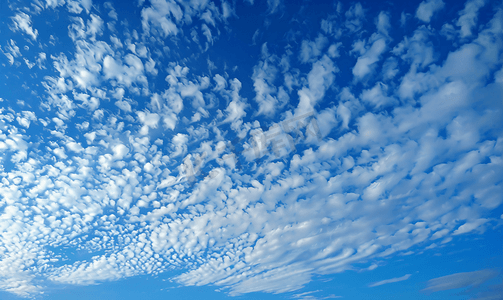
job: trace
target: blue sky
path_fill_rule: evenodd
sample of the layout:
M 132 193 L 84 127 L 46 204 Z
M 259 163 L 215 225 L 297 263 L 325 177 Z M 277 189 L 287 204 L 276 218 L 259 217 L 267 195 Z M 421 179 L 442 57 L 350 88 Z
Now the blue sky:
M 305 299 L 503 299 L 502 251 L 503 197 L 503 2 L 490 0 L 381 2 L 251 0 L 219 1 L 140 0 L 128 1 L 66 0 L 0 1 L 0 299 Z

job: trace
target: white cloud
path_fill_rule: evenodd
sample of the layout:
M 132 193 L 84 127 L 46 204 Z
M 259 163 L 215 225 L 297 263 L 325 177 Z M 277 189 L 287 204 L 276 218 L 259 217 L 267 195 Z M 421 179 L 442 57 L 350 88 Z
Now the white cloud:
M 22 126 L 26 128 L 29 128 L 31 123 L 31 121 L 36 121 L 37 119 L 37 118 L 34 112 L 30 111 L 24 111 L 17 117 L 16 118 L 17 122 Z
M 384 280 L 373 283 L 368 286 L 370 287 L 374 287 L 386 284 L 400 282 L 400 281 L 404 281 L 410 278 L 411 274 L 407 274 L 401 277 L 398 277 Z
M 345 105 L 341 103 L 338 107 L 337 110 L 337 114 L 340 119 L 342 119 L 342 126 L 347 129 L 351 116 L 351 112 Z
M 263 44 L 262 49 L 262 57 L 265 58 L 254 67 L 252 78 L 254 82 L 253 84 L 256 94 L 255 101 L 259 104 L 259 109 L 256 115 L 265 115 L 271 117 L 273 116 L 278 108 L 287 103 L 280 103 L 279 94 L 275 98 L 274 94 L 278 93 L 278 90 L 274 84 L 278 70 L 274 64 L 276 57 L 268 53 L 267 44 Z
M 363 6 L 354 4 L 343 21 L 322 25 L 327 36 L 318 35 L 319 40 L 300 39 L 278 55 L 278 48 L 264 46 L 250 80 L 229 67 L 210 79 L 206 72 L 207 56 L 202 58 L 204 70 L 190 69 L 191 61 L 176 58 L 175 48 L 185 46 L 184 36 L 163 29 L 163 18 L 175 24 L 179 33 L 198 17 L 208 9 L 215 26 L 205 21 L 214 41 L 223 18 L 233 15 L 228 6 L 221 15 L 204 0 L 178 7 L 172 2 L 155 0 L 143 11 L 150 36 L 140 36 L 129 26 L 113 48 L 102 41 L 100 20 L 89 15 L 71 19 L 70 33 L 76 52 L 55 56 L 47 52 L 47 64 L 40 92 L 43 112 L 29 108 L 21 112 L 0 108 L 0 146 L 1 154 L 0 211 L 0 289 L 28 297 L 45 290 L 44 281 L 83 285 L 147 274 L 156 275 L 175 267 L 181 270 L 173 280 L 186 285 L 217 285 L 235 295 L 251 292 L 277 293 L 297 290 L 318 276 L 356 270 L 369 272 L 391 255 L 403 255 L 449 243 L 464 233 L 481 234 L 486 224 L 495 223 L 493 210 L 501 205 L 503 166 L 501 128 L 501 97 L 501 12 L 479 32 L 476 40 L 437 58 L 447 58 L 435 66 L 435 31 L 424 25 L 402 40 L 388 57 L 384 57 L 382 79 L 377 67 L 385 51 L 390 27 L 383 12 L 376 19 L 377 32 L 367 39 L 364 30 L 352 49 L 360 56 L 353 70 L 356 80 L 365 79 L 361 88 L 337 73 L 336 58 L 346 59 L 348 45 L 334 41 L 337 30 L 358 30 L 365 17 Z M 455 274 L 429 281 L 426 292 L 478 285 L 495 276 L 489 271 Z M 246 111 L 253 107 L 262 114 L 280 118 L 251 120 Z M 4 49 L 14 60 L 22 54 L 13 40 Z M 376 286 L 408 279 L 410 274 L 370 284 Z M 254 85 L 256 106 L 242 97 Z M 299 59 L 308 63 L 299 67 L 293 57 L 304 50 L 307 54 Z M 142 45 L 139 41 L 164 43 L 165 48 Z M 149 81 L 156 74 L 168 73 L 165 81 Z M 155 30 L 175 39 L 159 40 Z M 309 293 L 296 296 L 311 299 Z M 292 92 L 299 97 L 288 101 Z M 55 7 L 62 2 L 48 1 Z
M 242 99 L 239 95 L 239 92 L 242 86 L 240 81 L 236 79 L 232 79 L 230 83 L 232 90 L 231 94 L 232 100 L 226 108 L 227 116 L 224 122 L 235 122 L 240 119 L 246 115 L 245 109 L 247 105 Z
M 67 5 L 68 10 L 70 13 L 79 14 L 81 13 L 83 9 L 80 5 L 78 1 L 70 0 L 68 0 Z
M 102 19 L 98 16 L 94 14 L 91 14 L 91 18 L 92 19 L 87 22 L 87 27 L 86 34 L 89 35 L 91 40 L 94 40 L 96 37 L 96 35 L 101 35 L 103 31 L 103 27 L 104 23 Z
M 376 108 L 380 108 L 392 105 L 397 104 L 397 101 L 391 97 L 388 96 L 388 86 L 381 82 L 377 82 L 373 88 L 369 89 L 363 90 L 361 95 L 361 99 L 366 102 L 370 104 Z
M 472 221 L 474 222 L 468 222 L 460 226 L 457 230 L 453 232 L 453 235 L 457 235 L 467 233 L 472 231 L 476 229 L 488 221 L 489 220 L 485 219 L 481 218 L 483 219 L 479 219 Z
M 320 101 L 324 97 L 326 92 L 332 84 L 335 78 L 335 74 L 338 70 L 329 57 L 325 55 L 320 59 L 314 63 L 312 68 L 307 77 L 308 86 L 303 88 L 298 92 L 299 98 L 299 103 L 295 114 L 298 116 L 312 111 L 319 100 Z
M 482 284 L 488 280 L 499 274 L 496 271 L 488 269 L 478 271 L 458 273 L 437 278 L 432 279 L 427 282 L 427 287 L 421 291 L 430 292 L 435 292 L 463 288 L 471 286 L 476 287 Z
M 142 17 L 142 26 L 144 31 L 149 32 L 151 23 L 162 30 L 164 37 L 171 35 L 176 35 L 178 32 L 178 28 L 175 23 L 176 21 L 180 21 L 183 15 L 182 10 L 179 5 L 174 2 L 170 1 L 161 0 L 159 1 L 154 1 L 151 7 L 143 8 L 141 13 Z M 175 22 L 172 21 L 171 16 L 175 19 Z
M 224 20 L 227 20 L 230 16 L 235 15 L 236 15 L 235 8 L 230 5 L 227 1 L 223 1 L 222 4 L 222 16 Z
M 380 12 L 376 20 L 376 25 L 378 32 L 384 36 L 389 36 L 389 32 L 388 32 L 391 26 L 390 23 L 390 18 L 389 13 L 385 12 Z
M 299 59 L 302 63 L 306 63 L 310 61 L 314 61 L 316 59 L 321 55 L 324 48 L 328 42 L 328 39 L 324 36 L 320 34 L 314 41 L 303 40 L 301 45 L 301 49 L 299 55 Z M 332 50 L 334 57 L 337 49 Z
M 201 27 L 202 32 L 203 30 L 203 35 L 206 37 L 207 41 L 208 44 L 212 45 L 213 43 L 213 39 L 211 31 L 207 25 L 206 24 L 202 24 Z
M 178 133 L 178 134 L 173 137 L 172 142 L 172 146 L 174 150 L 175 151 L 170 154 L 172 157 L 176 157 L 186 153 L 187 149 L 188 136 L 187 135 Z
M 14 30 L 20 30 L 24 32 L 30 36 L 35 40 L 36 40 L 38 35 L 38 31 L 37 30 L 32 28 L 32 24 L 31 17 L 25 13 L 23 12 L 19 12 L 21 13 L 16 14 L 12 19 L 15 25 Z
M 360 80 L 371 73 L 373 70 L 373 64 L 379 61 L 381 55 L 386 49 L 386 43 L 384 39 L 378 39 L 372 43 L 372 45 L 369 49 L 364 52 L 364 54 L 358 57 L 357 61 L 352 71 L 354 76 L 356 80 Z
M 85 8 L 88 13 L 89 13 L 91 9 L 93 4 L 92 1 L 93 0 L 80 0 L 80 4 Z
M 340 57 L 339 48 L 342 44 L 342 42 L 338 42 L 340 43 L 330 45 L 328 51 L 327 50 L 328 55 L 332 58 Z
M 92 112 L 99 108 L 100 104 L 100 99 L 95 97 L 91 97 L 87 94 L 77 93 L 74 92 L 74 99 L 82 102 L 80 106 L 85 108 Z
M 416 11 L 416 17 L 422 21 L 428 23 L 429 23 L 432 17 L 435 13 L 443 8 L 445 4 L 442 0 L 426 0 L 422 2 L 421 2 Z
M 54 9 L 55 8 L 59 6 L 63 6 L 65 4 L 65 0 L 46 0 L 46 7 L 50 7 Z
M 215 85 L 214 90 L 219 91 L 223 90 L 227 85 L 227 82 L 225 78 L 218 74 L 216 74 L 213 79 L 214 79 L 216 83 L 216 87 Z
M 426 26 L 422 26 L 415 30 L 413 35 L 411 38 L 407 37 L 396 46 L 393 48 L 392 52 L 396 55 L 400 55 L 402 59 L 407 61 L 411 63 L 411 71 L 414 72 L 418 67 L 424 68 L 430 64 L 435 61 L 436 57 L 433 45 L 430 40 L 431 32 Z
M 132 54 L 128 54 L 123 58 L 127 65 L 123 65 L 121 61 L 116 60 L 110 56 L 106 56 L 103 61 L 103 70 L 106 79 L 113 79 L 117 80 L 117 83 L 125 85 L 126 87 L 130 87 L 135 82 L 146 84 L 146 79 L 144 75 L 144 66 L 141 60 L 136 56 Z
M 316 121 L 320 131 L 321 137 L 326 137 L 331 131 L 338 123 L 336 119 L 336 114 L 337 116 L 336 109 L 334 108 L 327 108 L 319 113 L 316 117 Z M 343 122 L 343 126 L 345 125 Z
M 388 58 L 383 64 L 382 70 L 383 78 L 384 80 L 388 80 L 394 78 L 398 72 L 399 71 L 397 67 L 398 67 L 398 63 L 396 59 L 392 57 L 390 58 Z
M 70 60 L 63 53 L 56 57 L 50 56 L 54 61 L 54 68 L 59 71 L 60 78 L 56 79 L 51 77 L 47 77 L 45 82 L 46 88 L 51 90 L 51 96 L 61 98 L 63 93 L 69 90 L 73 89 L 71 83 L 66 80 L 67 76 L 71 78 L 76 86 L 83 90 L 91 89 L 95 86 L 99 85 L 103 59 L 107 53 L 113 52 L 109 45 L 101 41 L 91 42 L 83 40 L 76 40 L 76 51 L 74 59 Z
M 283 4 L 282 5 L 282 0 L 267 0 L 268 10 L 266 11 L 270 14 L 273 14 L 279 11 L 281 8 Z M 253 0 L 251 2 L 253 5 Z
M 349 10 L 345 12 L 346 21 L 345 22 L 345 27 L 351 31 L 349 32 L 356 32 L 362 29 L 363 23 L 362 25 L 365 15 L 364 10 L 360 2 L 357 3 L 351 6 Z
M 118 160 L 121 160 L 128 154 L 129 150 L 124 144 L 120 144 L 113 146 L 112 149 L 114 153 L 114 158 Z
M 211 10 L 207 10 L 201 15 L 201 19 L 205 21 L 208 24 L 213 25 L 211 26 L 216 27 L 216 22 L 214 18 Z M 197 35 L 197 32 L 196 31 L 192 31 L 195 32 Z
M 484 0 L 470 0 L 466 2 L 464 10 L 460 12 L 460 16 L 456 24 L 456 25 L 460 27 L 460 34 L 462 38 L 472 36 L 472 28 L 476 25 L 477 17 L 478 12 L 480 8 L 484 6 L 486 1 Z
M 38 57 L 36 62 L 37 62 L 38 67 L 41 69 L 45 69 L 44 63 L 45 63 L 46 58 L 46 54 L 42 52 L 40 53 L 39 53 Z
M 66 147 L 70 150 L 74 152 L 79 153 L 83 151 L 85 149 L 79 144 L 81 143 L 72 142 L 70 142 L 66 144 Z
M 138 118 L 143 125 L 140 131 L 140 134 L 145 135 L 149 134 L 149 129 L 156 129 L 161 118 L 159 114 L 147 112 L 140 111 L 136 113 L 138 117 Z

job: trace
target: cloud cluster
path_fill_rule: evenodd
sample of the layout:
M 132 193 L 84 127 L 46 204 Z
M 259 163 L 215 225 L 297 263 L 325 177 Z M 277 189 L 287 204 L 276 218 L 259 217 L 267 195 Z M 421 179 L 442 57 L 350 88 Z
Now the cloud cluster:
M 420 4 L 416 11 L 416 17 L 420 20 L 424 22 L 429 23 L 432 17 L 435 13 L 443 8 L 445 4 L 442 0 L 428 0 L 420 3 Z
M 48 284 L 86 285 L 146 274 L 155 275 L 175 269 L 182 271 L 171 279 L 185 285 L 217 285 L 232 295 L 254 292 L 280 293 L 298 290 L 317 276 L 366 269 L 397 254 L 416 253 L 451 241 L 461 235 L 478 234 L 501 222 L 493 212 L 502 205 L 503 183 L 503 103 L 503 68 L 500 54 L 503 49 L 503 9 L 497 6 L 487 22 L 475 27 L 476 9 L 485 3 L 468 1 L 457 22 L 461 38 L 474 37 L 448 53 L 440 54 L 432 39 L 445 37 L 441 31 L 421 25 L 400 39 L 392 38 L 392 16 L 384 11 L 372 16 L 358 2 L 339 15 L 345 22 L 326 18 L 312 39 L 306 38 L 281 50 L 261 44 L 258 58 L 245 76 L 233 78 L 228 69 L 213 75 L 189 66 L 191 53 L 177 60 L 172 48 L 191 41 L 180 34 L 191 24 L 208 38 L 203 53 L 213 46 L 213 34 L 222 31 L 236 11 L 229 2 L 154 0 L 141 9 L 139 28 L 125 26 L 120 34 L 112 3 L 102 16 L 90 1 L 67 1 L 70 13 L 80 15 L 68 18 L 68 39 L 73 51 L 58 51 L 36 54 L 48 67 L 38 79 L 41 103 L 16 111 L 12 103 L 0 109 L 0 289 L 25 297 L 42 292 Z M 480 284 L 496 275 L 491 271 L 485 270 L 432 279 L 425 290 L 431 292 Z M 427 24 L 444 3 L 433 0 L 420 3 L 415 16 Z M 40 40 L 28 14 L 15 12 L 15 30 Z M 2 46 L 9 62 L 28 52 L 11 40 Z M 268 14 L 277 13 L 284 4 L 280 1 L 268 1 Z M 374 282 L 371 287 L 407 280 L 410 275 Z M 340 40 L 336 32 L 359 34 L 355 41 Z M 60 7 L 66 2 L 47 0 L 45 10 Z M 244 97 L 246 83 L 253 96 Z M 339 62 L 339 56 L 350 62 L 348 67 Z M 297 294 L 297 298 L 312 299 L 308 294 Z M 374 30 L 362 30 L 367 21 Z

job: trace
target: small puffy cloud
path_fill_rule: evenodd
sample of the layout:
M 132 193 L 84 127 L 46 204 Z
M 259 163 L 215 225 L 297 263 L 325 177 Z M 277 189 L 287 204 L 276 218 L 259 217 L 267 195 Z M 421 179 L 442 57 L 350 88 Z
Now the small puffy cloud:
M 416 17 L 422 21 L 428 23 L 429 23 L 432 17 L 435 13 L 443 8 L 445 4 L 442 0 L 427 0 L 422 2 L 421 2 L 419 6 L 416 11 Z
M 321 55 L 323 50 L 328 42 L 328 39 L 324 36 L 320 34 L 314 41 L 303 40 L 301 45 L 301 49 L 299 55 L 299 59 L 302 63 L 306 63 L 312 61 L 316 59 Z M 338 50 L 336 49 L 332 49 L 332 53 Z
M 99 99 L 95 97 L 91 97 L 87 94 L 78 93 L 74 93 L 74 96 L 75 100 L 83 102 L 79 105 L 85 108 L 92 112 L 99 108 L 100 104 L 100 103 Z
M 232 100 L 226 108 L 227 116 L 224 122 L 234 122 L 240 119 L 246 115 L 245 109 L 247 105 L 242 99 L 239 95 L 239 92 L 242 86 L 240 81 L 236 79 L 232 79 L 230 83 L 232 90 L 231 94 L 232 96 Z
M 323 97 L 328 89 L 332 84 L 335 77 L 335 73 L 339 71 L 330 58 L 324 55 L 321 59 L 314 63 L 310 71 L 307 76 L 309 90 L 314 96 L 316 102 Z
M 263 44 L 262 49 L 262 57 L 265 59 L 261 61 L 253 68 L 253 74 L 252 76 L 254 89 L 256 93 L 255 101 L 259 104 L 259 109 L 256 115 L 265 115 L 271 117 L 273 116 L 280 105 L 278 97 L 274 95 L 279 91 L 274 84 L 278 70 L 274 64 L 275 60 L 275 56 L 269 54 L 267 48 L 267 44 Z
M 227 1 L 222 1 L 222 16 L 224 20 L 226 20 L 231 16 L 236 15 L 235 8 L 230 5 Z
M 348 125 L 351 117 L 351 111 L 342 103 L 340 103 L 337 108 L 337 115 L 342 121 L 342 127 L 346 129 L 348 129 Z
M 393 79 L 398 72 L 398 63 L 396 59 L 392 57 L 390 58 L 388 58 L 383 64 L 382 71 L 384 81 L 385 80 Z
M 158 127 L 158 125 L 160 118 L 161 118 L 159 114 L 141 111 L 140 110 L 137 114 L 138 118 L 143 125 L 140 131 L 141 134 L 144 135 L 148 134 L 150 128 L 154 129 Z
M 203 34 L 206 38 L 208 44 L 211 45 L 213 44 L 213 37 L 210 29 L 206 24 L 202 24 L 201 27 L 201 31 L 202 29 Z
M 103 61 L 103 69 L 106 79 L 115 79 L 119 83 L 124 85 L 128 87 L 133 83 L 137 82 L 144 83 L 146 82 L 146 78 L 144 76 L 144 66 L 141 60 L 137 56 L 132 54 L 127 54 L 124 59 L 127 65 L 123 65 L 122 62 L 117 60 L 110 56 L 106 56 Z
M 87 22 L 87 27 L 86 34 L 90 37 L 91 41 L 95 39 L 96 35 L 101 35 L 103 31 L 103 27 L 104 23 L 102 19 L 98 16 L 94 14 L 91 14 L 91 18 L 92 19 Z
M 214 88 L 215 91 L 220 91 L 222 90 L 227 86 L 227 82 L 225 78 L 218 74 L 216 74 L 213 79 L 216 83 L 216 86 Z
M 94 87 L 99 85 L 100 81 L 103 59 L 107 53 L 112 53 L 112 50 L 109 45 L 101 41 L 97 41 L 79 40 L 85 37 L 85 34 L 84 37 L 79 37 L 75 36 L 76 53 L 73 59 L 69 60 L 66 55 L 62 54 L 56 57 L 52 56 L 54 66 L 59 72 L 60 78 L 46 83 L 54 93 L 59 92 L 65 93 L 68 90 L 72 90 L 74 85 L 84 90 L 91 89 Z M 64 79 L 70 77 L 73 81 L 68 82 Z
M 211 27 L 216 27 L 216 23 L 215 19 L 211 10 L 207 10 L 201 15 L 201 19 L 207 23 L 205 24 L 209 24 L 213 26 Z M 193 30 L 192 33 L 193 37 L 197 35 L 197 31 Z M 197 40 L 197 37 L 194 37 L 195 40 Z
M 34 112 L 30 111 L 24 111 L 17 117 L 16 118 L 17 122 L 22 126 L 29 129 L 31 121 L 36 121 L 37 119 L 37 118 Z
M 386 43 L 384 39 L 377 39 L 372 45 L 365 53 L 358 58 L 356 63 L 353 68 L 352 72 L 356 80 L 360 80 L 364 77 L 369 74 L 373 71 L 373 64 L 379 61 L 381 55 L 386 49 Z
M 411 65 L 411 69 L 415 71 L 418 67 L 423 68 L 435 61 L 436 57 L 435 51 L 432 43 L 430 40 L 432 33 L 426 26 L 421 26 L 416 29 L 411 37 L 405 37 L 398 45 L 394 47 L 392 51 L 395 55 L 400 56 L 404 60 L 408 61 Z
M 57 148 L 53 150 L 53 153 L 61 159 L 65 159 L 67 158 L 67 154 L 66 156 L 64 148 Z
M 81 143 L 71 142 L 70 142 L 66 144 L 67 149 L 74 152 L 79 153 L 85 150 L 84 149 L 80 144 Z
M 389 32 L 388 32 L 391 26 L 390 23 L 390 18 L 389 13 L 385 12 L 380 12 L 376 20 L 376 26 L 379 33 L 385 36 L 389 36 Z
M 460 16 L 456 23 L 456 25 L 460 27 L 460 35 L 462 38 L 467 37 L 472 35 L 472 28 L 476 26 L 478 11 L 486 4 L 486 0 L 471 0 L 466 2 L 464 10 L 460 12 Z
M 115 105 L 118 107 L 122 110 L 126 112 L 132 112 L 132 108 L 131 103 L 132 103 L 130 99 L 126 99 L 122 100 L 119 100 L 115 102 Z
M 298 91 L 299 103 L 296 109 L 296 115 L 302 115 L 311 112 L 316 104 L 324 97 L 326 92 L 334 81 L 336 72 L 338 72 L 338 68 L 334 65 L 332 60 L 328 56 L 324 55 L 321 59 L 314 63 L 310 72 L 308 73 L 307 78 L 308 85 Z
M 68 0 L 67 3 L 67 7 L 69 12 L 75 14 L 79 14 L 81 13 L 83 9 L 80 5 L 78 1 L 72 0 Z
M 387 106 L 392 105 L 397 103 L 397 101 L 391 97 L 388 96 L 388 86 L 382 82 L 378 82 L 373 88 L 369 89 L 363 90 L 361 95 L 361 99 L 366 102 L 370 104 L 376 108 L 386 107 Z
M 338 123 L 336 119 L 336 112 L 335 108 L 327 108 L 319 113 L 315 120 L 311 121 L 313 122 L 317 122 L 317 125 L 320 131 L 321 137 L 323 137 L 327 136 L 330 132 Z
M 482 218 L 480 219 L 478 219 L 471 222 L 468 222 L 462 225 L 455 231 L 454 231 L 453 235 L 457 235 L 467 233 L 472 231 L 478 228 L 482 225 L 486 223 L 489 220 Z
M 178 133 L 177 135 L 172 138 L 172 146 L 174 150 L 175 151 L 170 154 L 172 157 L 176 157 L 180 155 L 181 155 L 187 151 L 187 147 L 188 137 L 187 135 Z
M 85 9 L 87 13 L 89 13 L 91 9 L 92 5 L 92 0 L 67 0 L 67 6 L 68 10 L 70 13 L 79 14 Z
M 36 62 L 38 66 L 40 69 L 44 69 L 46 68 L 44 64 L 46 60 L 46 54 L 42 52 L 38 55 Z
M 19 12 L 21 13 L 16 14 L 12 19 L 14 23 L 14 29 L 15 31 L 19 30 L 29 35 L 32 39 L 36 40 L 37 38 L 38 32 L 37 30 L 32 28 L 32 24 L 31 17 L 25 13 L 23 12 Z
M 352 32 L 356 32 L 360 30 L 362 28 L 365 15 L 365 13 L 361 3 L 357 3 L 351 6 L 349 10 L 345 12 L 346 21 L 345 22 L 345 27 L 351 31 Z
M 114 158 L 118 160 L 122 160 L 129 152 L 129 149 L 123 144 L 119 144 L 112 147 L 113 155 Z
M 339 49 L 342 44 L 342 42 L 338 42 L 340 43 L 333 44 L 329 46 L 327 53 L 331 58 L 336 58 L 340 56 Z
M 65 4 L 65 0 L 45 0 L 46 4 L 46 7 L 50 7 L 54 9 L 55 8 L 59 6 L 63 6 Z
M 163 31 L 162 32 L 164 37 L 171 35 L 176 35 L 179 30 L 175 22 L 182 20 L 183 12 L 180 6 L 176 3 L 171 1 L 162 0 L 158 1 L 152 2 L 152 6 L 143 8 L 141 13 L 142 19 L 142 26 L 144 31 L 149 32 L 151 29 L 151 24 Z M 173 18 L 175 21 L 173 23 Z

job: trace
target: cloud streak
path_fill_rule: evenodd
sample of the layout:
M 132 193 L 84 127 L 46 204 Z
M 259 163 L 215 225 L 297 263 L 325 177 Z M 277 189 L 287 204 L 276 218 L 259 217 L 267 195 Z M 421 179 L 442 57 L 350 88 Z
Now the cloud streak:
M 435 292 L 456 289 L 468 287 L 477 287 L 499 274 L 494 270 L 487 269 L 483 270 L 469 272 L 457 273 L 445 276 L 432 279 L 427 282 L 427 287 L 421 291 L 428 292 Z
M 386 284 L 394 283 L 404 281 L 410 278 L 411 274 L 406 274 L 406 275 L 399 277 L 383 280 L 369 284 L 369 287 L 373 287 L 380 286 Z

